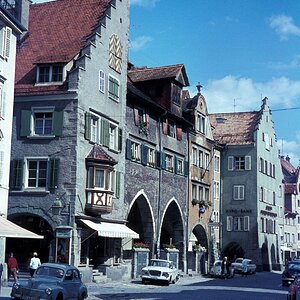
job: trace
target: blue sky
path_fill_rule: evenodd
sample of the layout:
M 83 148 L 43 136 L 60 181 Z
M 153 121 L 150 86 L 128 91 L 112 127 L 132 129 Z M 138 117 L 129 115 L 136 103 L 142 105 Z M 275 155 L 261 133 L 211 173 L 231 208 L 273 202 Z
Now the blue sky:
M 196 85 L 199 81 L 203 86 L 202 93 L 207 101 L 209 113 L 220 112 L 247 111 L 260 110 L 261 98 L 268 97 L 270 106 L 273 112 L 273 119 L 281 154 L 290 156 L 295 167 L 299 164 L 300 154 L 300 109 L 293 109 L 300 106 L 300 1 L 295 0 L 140 0 L 131 0 L 130 17 L 130 40 L 129 59 L 134 65 L 151 67 L 184 63 L 190 83 L 188 88 L 192 96 L 196 93 Z
M 281 154 L 290 156 L 294 165 L 298 165 L 300 157 L 300 109 L 288 109 L 300 107 L 300 1 L 294 0 L 178 0 L 131 0 L 131 7 L 130 49 L 129 58 L 136 65 L 156 66 L 183 63 L 186 68 L 190 83 L 189 91 L 193 96 L 196 92 L 196 84 L 200 81 L 203 86 L 202 93 L 206 99 L 210 113 L 217 112 L 251 111 L 260 109 L 261 98 L 268 97 L 273 116 L 279 147 Z

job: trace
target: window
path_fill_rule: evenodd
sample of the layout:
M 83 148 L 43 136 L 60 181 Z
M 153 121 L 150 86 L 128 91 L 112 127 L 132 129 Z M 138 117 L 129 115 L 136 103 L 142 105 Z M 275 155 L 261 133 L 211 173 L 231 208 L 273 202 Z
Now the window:
M 176 138 L 176 127 L 175 122 L 169 119 L 168 122 L 168 135 L 171 137 Z
M 233 190 L 233 199 L 236 200 L 244 200 L 244 185 L 234 185 Z
M 20 190 L 24 189 L 37 190 L 37 191 L 57 188 L 58 182 L 59 159 L 38 158 L 26 158 L 23 160 L 14 160 L 12 165 L 13 165 L 11 185 L 11 190 Z
M 204 162 L 204 166 L 203 167 L 207 170 L 209 170 L 210 160 L 209 154 L 207 153 L 205 153 L 204 158 L 205 158 Z
M 119 81 L 115 78 L 111 76 L 109 76 L 109 98 L 110 98 L 116 101 L 119 101 L 119 90 L 120 86 Z
M 105 92 L 105 74 L 101 69 L 99 72 L 99 91 L 103 93 Z
M 155 167 L 155 150 L 151 148 L 148 148 L 148 156 L 147 165 L 151 167 Z
M 55 136 L 61 136 L 62 132 L 63 118 L 63 111 L 56 111 L 54 107 L 34 107 L 30 110 L 21 110 L 21 125 L 20 136 L 25 137 L 35 137 L 39 138 Z
M 63 66 L 61 65 L 39 65 L 37 68 L 37 83 L 41 83 L 58 82 L 62 82 L 63 80 Z
M 1 81 L 0 84 L 0 119 L 5 119 L 5 114 L 6 98 L 6 92 L 4 90 L 4 86 Z
M 113 34 L 110 38 L 109 45 L 109 66 L 116 71 L 116 72 L 121 73 L 122 67 L 122 46 L 120 40 L 117 35 Z
M 199 200 L 198 197 L 197 189 L 197 185 L 193 184 L 192 185 L 192 200 Z
M 199 150 L 198 153 L 198 166 L 201 168 L 205 168 L 204 158 L 204 154 L 202 150 Z
M 260 172 L 264 173 L 264 159 L 262 158 L 260 158 Z
M 105 167 L 95 166 L 91 166 L 90 168 L 89 166 L 88 181 L 88 188 L 96 189 L 105 190 L 111 191 L 113 188 L 113 169 Z
M 194 147 L 192 149 L 192 164 L 196 166 L 198 165 L 197 160 L 198 162 L 197 157 L 197 149 L 198 148 Z
M 173 162 L 173 157 L 172 155 L 166 154 L 165 156 L 166 170 L 170 172 L 173 172 L 174 171 L 173 167 L 174 163 Z
M 220 172 L 220 157 L 215 155 L 214 158 L 214 171 L 219 172 Z
M 9 27 L 2 27 L 0 30 L 0 54 L 3 58 L 8 59 L 10 55 L 10 49 L 12 37 L 12 29 Z
M 251 170 L 251 156 L 229 156 L 228 159 L 228 170 L 232 171 L 235 170 Z
M 227 216 L 227 231 L 249 231 L 250 227 L 249 218 L 249 216 Z
M 205 124 L 206 126 L 206 120 L 204 116 L 200 114 L 197 114 L 196 123 L 196 131 L 197 131 L 204 134 L 206 133 L 206 129 Z
M 233 229 L 233 217 L 231 216 L 227 216 L 227 220 L 226 225 L 227 231 L 232 231 Z
M 91 142 L 94 143 L 100 144 L 112 150 L 119 151 L 121 150 L 122 138 L 122 131 L 116 123 L 111 122 L 97 114 L 93 113 L 87 112 L 85 116 L 85 138 Z
M 176 167 L 176 174 L 183 175 L 184 175 L 184 160 L 177 157 L 175 157 Z
M 141 145 L 135 142 L 132 142 L 131 147 L 131 158 L 132 160 L 140 162 L 141 160 Z

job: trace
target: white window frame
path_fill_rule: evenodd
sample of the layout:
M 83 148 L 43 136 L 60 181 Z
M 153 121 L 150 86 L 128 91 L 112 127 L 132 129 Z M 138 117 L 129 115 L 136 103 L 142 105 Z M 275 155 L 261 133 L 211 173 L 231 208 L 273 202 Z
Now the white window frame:
M 233 216 L 227 216 L 226 219 L 226 227 L 227 231 L 233 231 Z
M 166 170 L 170 172 L 174 172 L 174 159 L 173 155 L 169 154 L 166 154 L 165 157 Z
M 233 188 L 233 200 L 240 201 L 245 199 L 245 186 L 243 185 L 234 185 Z
M 10 55 L 12 38 L 12 30 L 10 27 L 6 26 L 5 26 L 0 29 L 0 47 L 1 45 L 0 52 L 0 56 L 4 58 L 4 59 L 8 59 Z
M 90 138 L 92 142 L 100 144 L 100 135 L 101 121 L 101 117 L 95 114 L 91 114 L 91 120 L 90 124 L 91 128 L 90 127 L 91 134 Z
M 105 93 L 105 74 L 103 70 L 99 70 L 99 90 L 101 93 Z
M 147 165 L 151 167 L 155 167 L 156 159 L 155 153 L 155 149 L 151 148 L 148 148 L 147 151 L 148 151 L 147 160 Z
M 40 137 L 45 136 L 53 136 L 53 132 L 54 114 L 54 107 L 32 107 L 31 112 L 31 123 L 30 128 L 31 136 L 36 136 Z M 52 115 L 52 124 L 51 133 L 47 134 L 43 133 L 41 134 L 37 134 L 36 131 L 36 122 L 35 115 L 39 113 L 51 113 Z M 43 124 L 43 131 L 45 130 L 45 126 Z
M 196 166 L 198 165 L 198 161 L 197 157 L 198 157 L 197 155 L 198 151 L 197 147 L 192 147 L 192 164 Z
M 37 84 L 45 84 L 43 85 L 52 84 L 60 84 L 64 81 L 65 75 L 65 67 L 61 64 L 53 64 L 55 65 L 47 64 L 42 64 L 37 66 L 37 78 L 36 80 Z M 62 75 L 61 76 L 61 80 L 53 81 L 53 68 L 56 67 L 60 67 Z M 47 75 L 48 79 L 49 80 L 41 81 L 40 80 L 40 72 L 42 67 L 45 68 L 49 68 L 49 71 Z
M 133 142 L 132 141 L 131 148 L 131 157 L 133 161 L 135 161 L 140 162 L 141 160 L 141 145 L 139 143 Z
M 235 171 L 240 171 L 251 170 L 251 156 L 228 156 L 228 170 L 230 171 L 237 170 Z
M 184 174 L 184 163 L 183 159 L 179 159 L 178 157 L 177 162 L 177 174 L 182 175 Z
M 47 190 L 48 182 L 47 183 L 48 166 L 48 157 L 25 157 L 25 169 L 24 184 L 24 188 L 28 190 L 40 190 L 44 191 Z M 44 179 L 45 181 L 45 186 L 40 186 L 37 184 L 34 186 L 29 186 L 29 178 L 30 180 L 29 173 L 29 162 L 32 162 L 30 161 L 34 161 L 38 162 L 38 165 L 36 170 L 35 177 L 30 177 L 36 180 L 38 184 L 38 182 L 40 173 L 40 162 L 46 162 L 46 171 L 45 169 L 46 174 Z
M 169 119 L 168 122 L 168 136 L 173 137 L 171 138 L 176 138 L 176 123 L 172 120 Z
M 0 119 L 5 119 L 5 115 L 6 101 L 6 92 L 4 90 L 4 85 L 1 81 L 0 84 Z
M 109 149 L 111 149 L 117 151 L 118 149 L 118 127 L 115 123 L 109 122 L 109 136 L 110 134 L 109 141 Z

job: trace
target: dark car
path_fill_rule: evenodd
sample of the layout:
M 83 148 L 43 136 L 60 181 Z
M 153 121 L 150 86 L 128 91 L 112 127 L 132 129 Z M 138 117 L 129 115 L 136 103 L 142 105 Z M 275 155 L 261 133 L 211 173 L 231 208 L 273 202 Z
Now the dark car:
M 300 275 L 300 260 L 291 260 L 293 261 L 289 261 L 286 266 L 285 269 L 282 274 L 282 285 L 285 286 L 289 286 L 294 280 L 297 275 Z
M 300 290 L 299 292 L 300 284 L 300 276 L 297 276 L 294 280 L 290 285 L 287 297 L 287 300 L 295 300 L 300 299 Z
M 81 300 L 88 297 L 87 287 L 82 283 L 79 270 L 74 266 L 65 264 L 49 263 L 44 263 L 36 270 L 32 278 L 23 284 L 15 283 L 12 288 L 11 295 L 12 299 L 23 299 L 30 300 L 39 299 L 54 300 L 77 299 Z

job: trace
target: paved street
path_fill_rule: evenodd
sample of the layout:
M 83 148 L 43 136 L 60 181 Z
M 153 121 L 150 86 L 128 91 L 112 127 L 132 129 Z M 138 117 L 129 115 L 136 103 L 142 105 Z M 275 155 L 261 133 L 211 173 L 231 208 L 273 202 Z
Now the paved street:
M 287 288 L 281 287 L 281 277 L 280 273 L 271 273 L 264 272 L 246 277 L 237 275 L 232 279 L 227 280 L 206 278 L 201 276 L 184 276 L 175 284 L 169 286 L 165 286 L 152 284 L 146 285 L 142 285 L 140 280 L 129 282 L 114 282 L 99 284 L 88 284 L 89 300 L 124 299 L 128 300 L 133 299 L 157 300 L 160 299 L 174 300 L 185 299 L 207 299 L 212 300 L 216 299 L 229 300 L 235 299 L 244 300 L 252 299 L 253 300 L 286 300 Z M 2 288 L 0 299 L 9 299 L 10 288 Z

